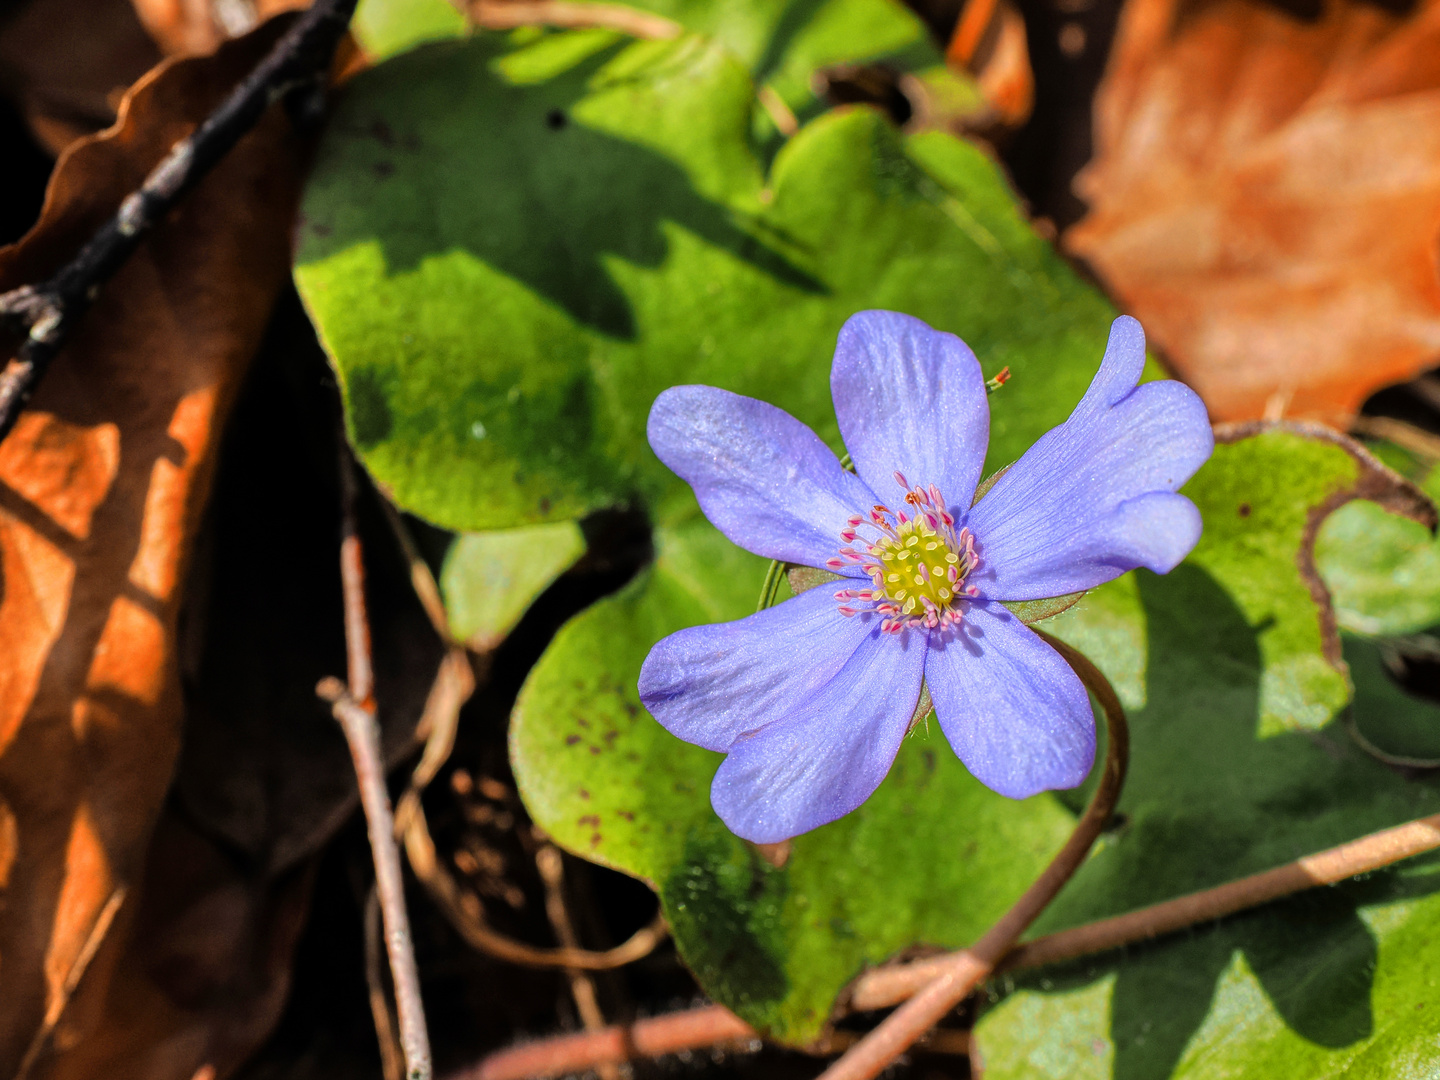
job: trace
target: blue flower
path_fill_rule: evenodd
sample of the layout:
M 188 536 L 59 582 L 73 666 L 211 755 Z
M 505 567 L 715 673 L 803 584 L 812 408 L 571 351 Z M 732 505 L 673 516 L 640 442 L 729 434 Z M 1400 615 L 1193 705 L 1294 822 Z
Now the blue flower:
M 639 675 L 640 698 L 657 721 L 681 739 L 728 755 L 712 781 L 712 806 L 733 832 L 755 842 L 777 842 L 835 820 L 866 801 L 893 764 L 925 685 L 944 735 L 974 777 L 1013 799 L 1081 783 L 1093 765 L 1096 731 L 1087 692 L 1065 661 L 1001 603 L 1059 596 L 1095 587 L 1137 566 L 1168 573 L 1198 542 L 1202 523 L 1195 505 L 1175 492 L 1213 452 L 1213 436 L 1202 401 L 1178 381 L 1139 384 L 1145 341 L 1138 321 L 1117 318 L 1099 371 L 1068 420 L 1044 435 L 972 505 L 990 435 L 987 391 L 978 361 L 963 341 L 904 314 L 872 310 L 853 316 L 841 330 L 830 378 L 837 420 L 856 472 L 848 472 L 813 431 L 773 405 L 708 386 L 675 386 L 656 398 L 647 433 L 658 458 L 692 486 L 707 518 L 734 543 L 762 557 L 831 570 L 843 578 L 738 621 L 681 630 L 653 647 Z

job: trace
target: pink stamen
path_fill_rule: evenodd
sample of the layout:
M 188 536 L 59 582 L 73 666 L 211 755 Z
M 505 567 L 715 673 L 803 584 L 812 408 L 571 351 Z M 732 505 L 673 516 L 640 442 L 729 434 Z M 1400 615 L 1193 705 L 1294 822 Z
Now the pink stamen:
M 945 628 L 961 624 L 964 604 L 980 590 L 963 582 L 979 563 L 975 538 L 968 528 L 955 529 L 956 519 L 948 510 L 938 485 L 912 486 L 898 469 L 893 476 L 906 492 L 901 510 L 876 503 L 866 515 L 852 514 L 839 534 L 846 546 L 824 564 L 831 571 L 841 571 L 857 563 L 870 580 L 871 588 L 844 587 L 833 593 L 845 618 L 871 612 L 881 618 L 881 632 L 900 635 L 908 628 Z M 872 540 L 861 536 L 857 528 L 864 522 L 880 533 Z

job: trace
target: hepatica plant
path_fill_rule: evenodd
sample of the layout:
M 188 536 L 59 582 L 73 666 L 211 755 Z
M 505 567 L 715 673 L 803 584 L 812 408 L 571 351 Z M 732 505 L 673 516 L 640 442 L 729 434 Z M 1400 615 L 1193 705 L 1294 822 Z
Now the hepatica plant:
M 736 835 L 757 842 L 778 842 L 837 819 L 862 804 L 886 777 L 927 688 L 940 726 L 960 760 L 988 787 L 1013 799 L 1081 783 L 1094 763 L 1094 719 L 1085 688 L 1062 657 L 1004 605 L 1083 592 L 1140 566 L 1166 574 L 1196 545 L 1202 527 L 1199 512 L 1178 490 L 1210 455 L 1214 444 L 1205 408 L 1193 391 L 1173 380 L 1138 385 L 1144 362 L 1144 332 L 1131 317 L 1116 319 L 1099 372 L 1069 419 L 1043 436 L 975 501 L 989 436 L 988 392 L 978 361 L 963 341 L 904 314 L 873 310 L 854 315 L 841 330 L 831 373 L 833 405 L 854 473 L 805 425 L 773 405 L 708 386 L 676 386 L 659 395 L 649 416 L 648 437 L 659 459 L 693 487 L 705 516 L 733 542 L 765 558 L 832 571 L 839 579 L 735 622 L 684 629 L 657 643 L 640 671 L 640 698 L 663 727 L 684 740 L 727 754 L 712 783 L 712 806 Z

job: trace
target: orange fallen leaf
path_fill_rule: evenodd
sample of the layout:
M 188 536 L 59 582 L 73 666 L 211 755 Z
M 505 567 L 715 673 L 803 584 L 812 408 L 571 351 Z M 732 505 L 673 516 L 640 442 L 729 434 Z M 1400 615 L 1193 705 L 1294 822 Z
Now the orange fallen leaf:
M 1095 107 L 1096 154 L 1076 183 L 1090 213 L 1063 237 L 1065 247 L 1090 265 L 1123 308 L 1138 317 L 1175 372 L 1200 392 L 1216 422 L 1278 416 L 1318 419 L 1344 428 L 1369 394 L 1440 362 L 1440 1 L 1424 0 L 1403 17 L 1357 0 L 1327 0 L 1318 18 L 1307 22 L 1257 0 L 1182 3 L 1177 0 L 1129 0 Z
M 1030 63 L 1026 30 L 1022 16 L 1011 0 L 965 0 L 946 49 L 947 64 L 971 74 L 993 115 L 969 121 L 973 128 L 1007 131 L 1020 127 L 1030 116 L 1034 105 L 1034 78 Z
M 214 51 L 222 42 L 241 36 L 275 15 L 309 6 L 309 0 L 248 0 L 239 3 L 230 0 L 132 0 L 135 11 L 152 38 L 167 55 L 204 55 Z
M 146 851 L 178 754 L 182 706 L 174 645 L 184 567 L 199 523 L 222 423 L 288 272 L 288 231 L 300 186 L 301 146 L 278 109 L 267 116 L 147 240 L 104 289 L 0 451 L 0 866 L 0 1076 L 37 1071 L 97 1024 L 97 1003 L 129 929 Z M 0 291 L 45 279 L 69 258 L 176 141 L 189 133 L 268 49 L 282 28 L 269 26 L 205 59 L 161 64 L 126 95 L 116 127 L 71 145 L 57 165 L 38 226 L 0 254 Z

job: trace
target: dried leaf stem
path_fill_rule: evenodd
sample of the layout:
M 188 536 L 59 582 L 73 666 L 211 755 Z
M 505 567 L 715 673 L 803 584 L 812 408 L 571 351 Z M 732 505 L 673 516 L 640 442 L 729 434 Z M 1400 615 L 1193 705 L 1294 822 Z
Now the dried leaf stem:
M 552 844 L 542 844 L 534 858 L 546 893 L 545 904 L 548 919 L 561 946 L 574 949 L 579 948 L 580 941 L 570 917 L 565 897 L 563 856 Z M 584 1028 L 588 1032 L 604 1031 L 606 1026 L 593 979 L 589 973 L 577 968 L 567 968 L 566 972 L 570 985 L 572 997 Z M 596 1063 L 595 1070 L 600 1080 L 618 1080 L 619 1072 L 616 1064 Z
M 0 294 L 0 322 L 26 332 L 25 340 L 0 374 L 0 441 L 6 437 L 51 363 L 96 296 L 99 289 L 131 255 L 150 228 L 193 188 L 257 122 L 270 104 L 291 91 L 320 83 L 354 11 L 358 0 L 316 0 L 257 67 L 192 134 L 177 142 L 137 189 L 124 199 L 115 215 L 97 231 L 74 258 L 47 281 Z
M 428 1080 L 433 1075 L 430 1048 L 404 894 L 404 886 L 374 702 L 369 627 L 365 601 L 363 555 L 354 516 L 357 486 L 352 459 L 342 433 L 339 437 L 342 517 L 341 572 L 344 597 L 345 629 L 350 687 L 329 676 L 317 686 L 317 695 L 329 702 L 350 748 L 375 867 L 375 888 L 381 911 L 386 949 L 395 991 L 400 1040 L 408 1080 Z
M 408 797 L 402 803 L 403 834 L 408 861 L 437 906 L 455 929 L 472 947 L 502 961 L 535 968 L 562 968 L 590 971 L 608 970 L 633 962 L 650 953 L 667 935 L 666 923 L 660 914 L 622 944 L 602 952 L 567 947 L 545 948 L 527 944 L 500 933 L 489 926 L 477 898 L 463 889 L 439 860 L 422 807 L 417 799 L 412 803 Z
M 1013 948 L 997 966 L 996 971 L 1036 968 L 1147 941 L 1193 926 L 1213 921 L 1318 886 L 1337 883 L 1440 848 L 1440 814 L 1383 830 L 1261 873 L 1104 920 L 1048 935 Z M 758 1034 L 721 1006 L 711 1005 L 593 1034 L 564 1036 L 498 1052 L 450 1080 L 519 1080 L 523 1077 L 551 1077 L 584 1070 L 603 1061 L 617 1063 L 648 1054 L 671 1053 Z M 897 1005 L 925 987 L 954 962 L 956 953 L 869 971 L 853 983 L 843 1011 L 868 1011 Z M 835 1048 L 834 1038 L 813 1049 L 821 1052 Z
M 617 30 L 642 39 L 673 39 L 683 33 L 683 27 L 672 20 L 622 4 L 579 2 L 572 0 L 470 0 L 469 4 L 461 0 L 457 4 L 473 24 L 485 29 L 505 30 L 528 26 L 548 26 L 567 29 L 600 28 Z
M 936 967 L 936 977 L 821 1074 L 823 1080 L 869 1080 L 880 1073 L 988 977 L 1026 929 L 1058 893 L 1079 866 L 1110 819 L 1121 792 L 1128 761 L 1128 727 L 1123 709 L 1108 679 L 1079 651 L 1042 631 L 1037 631 L 1067 662 L 1099 702 L 1107 722 L 1107 753 L 1097 791 L 1065 845 L 1015 905 L 974 945 L 945 957 Z

